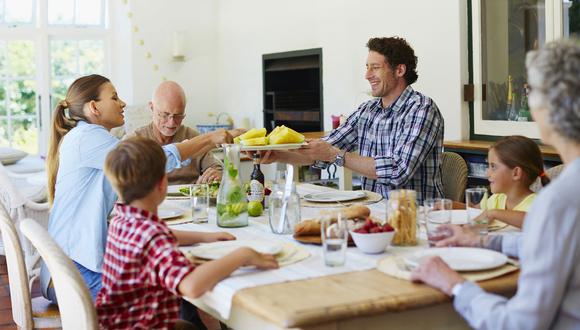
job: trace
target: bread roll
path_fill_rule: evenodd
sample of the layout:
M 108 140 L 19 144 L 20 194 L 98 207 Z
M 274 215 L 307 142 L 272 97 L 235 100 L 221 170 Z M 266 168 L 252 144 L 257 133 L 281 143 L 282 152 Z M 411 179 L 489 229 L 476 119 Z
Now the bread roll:
M 338 217 L 338 214 L 341 214 L 342 219 L 363 219 L 370 216 L 371 211 L 367 206 L 359 204 L 354 204 L 354 205 L 344 208 L 329 211 L 325 211 L 321 212 L 321 218 L 330 217 L 330 221 L 336 221 Z
M 318 235 L 319 236 L 321 232 L 321 226 L 319 221 L 317 220 L 304 220 L 295 225 L 294 232 L 295 236 L 314 236 Z

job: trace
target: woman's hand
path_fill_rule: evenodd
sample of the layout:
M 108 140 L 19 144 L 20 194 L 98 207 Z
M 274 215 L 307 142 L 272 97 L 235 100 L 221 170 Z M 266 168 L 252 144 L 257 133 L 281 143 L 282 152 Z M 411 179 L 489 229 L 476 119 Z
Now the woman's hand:
M 208 243 L 212 242 L 221 241 L 235 240 L 237 238 L 236 237 L 226 232 L 215 232 L 211 233 L 204 233 L 204 242 Z
M 223 129 L 220 129 L 207 133 L 210 137 L 212 143 L 217 145 L 222 144 L 229 144 L 233 143 L 233 138 L 231 134 L 227 131 Z
M 449 225 L 445 225 L 440 229 L 444 230 L 446 229 L 452 232 L 452 235 L 449 237 L 439 241 L 436 244 L 437 247 L 455 246 L 474 247 L 478 247 L 480 244 L 480 236 L 472 231 L 468 226 Z
M 260 253 L 250 248 L 244 247 L 243 251 L 247 259 L 243 266 L 255 266 L 260 269 L 274 269 L 279 268 L 278 263 L 273 255 Z
M 208 183 L 208 184 L 216 181 L 220 181 L 222 176 L 222 171 L 218 169 L 211 167 L 204 171 L 202 175 L 199 176 L 197 181 L 195 182 L 198 183 Z
M 228 132 L 232 137 L 236 137 L 246 132 L 247 130 L 244 128 L 238 128 L 236 129 L 228 130 Z
M 433 256 L 425 259 L 411 274 L 411 280 L 415 282 L 422 282 L 430 286 L 438 289 L 450 296 L 452 295 L 452 290 L 455 285 L 464 281 L 464 280 L 458 273 L 453 270 L 438 256 Z

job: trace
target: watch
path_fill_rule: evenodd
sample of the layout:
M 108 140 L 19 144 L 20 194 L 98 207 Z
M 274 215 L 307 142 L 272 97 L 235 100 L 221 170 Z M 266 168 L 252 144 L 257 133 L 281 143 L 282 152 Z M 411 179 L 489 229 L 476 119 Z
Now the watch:
M 343 167 L 345 164 L 345 156 L 347 152 L 348 151 L 345 151 L 341 153 L 343 154 L 338 154 L 334 162 L 337 166 Z

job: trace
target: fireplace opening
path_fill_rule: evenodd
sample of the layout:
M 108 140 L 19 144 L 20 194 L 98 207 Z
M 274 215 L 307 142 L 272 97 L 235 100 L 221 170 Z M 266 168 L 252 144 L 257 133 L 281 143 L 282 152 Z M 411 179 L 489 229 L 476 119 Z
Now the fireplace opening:
M 263 113 L 264 127 L 270 132 L 275 126 L 284 125 L 300 132 L 323 131 L 322 71 L 322 48 L 312 49 L 270 54 L 263 54 Z

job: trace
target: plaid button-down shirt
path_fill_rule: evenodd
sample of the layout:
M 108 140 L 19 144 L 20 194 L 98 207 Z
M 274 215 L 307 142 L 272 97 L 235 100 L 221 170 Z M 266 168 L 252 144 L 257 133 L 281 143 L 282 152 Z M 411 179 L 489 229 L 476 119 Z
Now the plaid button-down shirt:
M 112 219 L 109 228 L 103 269 L 102 288 L 97 297 L 96 304 L 100 327 L 106 329 L 172 329 L 178 318 L 180 304 L 177 289 L 182 279 L 195 269 L 177 247 L 177 240 L 164 223 L 155 214 L 126 205 L 118 204 L 115 206 L 117 215 Z
M 375 161 L 377 180 L 362 178 L 363 188 L 379 193 L 388 199 L 389 190 L 398 189 L 412 189 L 417 191 L 417 197 L 420 203 L 427 198 L 443 197 L 441 173 L 440 165 L 442 157 L 444 122 L 438 108 L 432 99 L 413 90 L 409 85 L 395 102 L 383 109 L 380 98 L 370 100 L 360 105 L 357 111 L 350 115 L 345 123 L 333 131 L 323 139 L 342 150 L 351 151 L 357 150 L 361 156 L 372 157 Z

